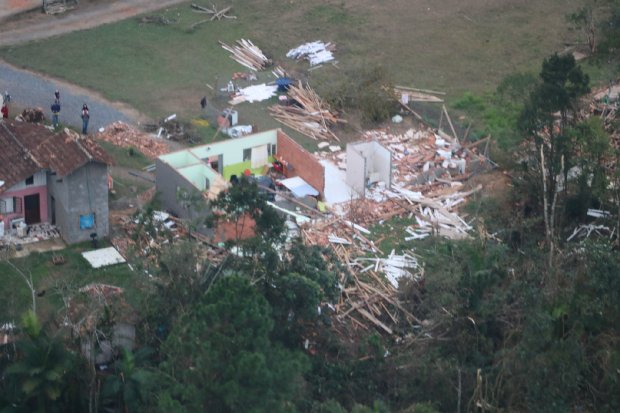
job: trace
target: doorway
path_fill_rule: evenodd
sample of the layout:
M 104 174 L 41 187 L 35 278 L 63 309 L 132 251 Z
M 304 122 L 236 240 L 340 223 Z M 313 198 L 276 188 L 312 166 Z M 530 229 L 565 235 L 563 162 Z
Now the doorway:
M 50 203 L 51 221 L 51 225 L 56 225 L 56 214 L 55 203 L 55 199 L 52 195 L 50 198 Z
M 24 215 L 26 224 L 29 225 L 40 223 L 41 219 L 40 210 L 40 194 L 32 194 L 24 197 Z

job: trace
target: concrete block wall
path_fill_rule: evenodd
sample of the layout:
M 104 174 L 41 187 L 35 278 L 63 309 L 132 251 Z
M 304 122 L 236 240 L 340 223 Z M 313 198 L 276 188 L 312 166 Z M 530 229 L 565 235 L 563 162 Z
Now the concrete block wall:
M 52 176 L 48 177 L 49 187 L 49 195 L 55 198 L 56 223 L 64 240 L 68 243 L 74 243 L 91 240 L 90 234 L 96 232 L 99 238 L 107 237 L 109 232 L 108 185 L 108 166 L 100 163 L 90 162 L 66 177 Z M 80 229 L 80 216 L 90 214 L 95 213 L 95 228 L 86 229 Z
M 299 176 L 320 192 L 321 197 L 323 196 L 325 187 L 325 175 L 324 168 L 316 157 L 305 149 L 282 131 L 278 129 L 277 155 L 292 166 L 292 171 L 290 168 L 288 177 Z

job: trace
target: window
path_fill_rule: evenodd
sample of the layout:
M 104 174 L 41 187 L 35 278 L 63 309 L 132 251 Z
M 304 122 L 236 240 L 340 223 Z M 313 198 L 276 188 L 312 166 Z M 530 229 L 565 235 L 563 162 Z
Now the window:
M 12 201 L 13 201 L 13 213 L 17 214 L 21 214 L 23 211 L 23 199 L 19 197 L 14 197 Z
M 271 156 L 275 156 L 277 152 L 277 145 L 275 144 L 269 144 L 268 153 Z
M 12 212 L 12 208 L 13 204 L 12 199 L 10 200 L 0 199 L 0 214 L 7 214 L 11 212 Z M 10 205 L 10 209 L 9 211 L 9 207 Z
M 34 176 L 29 176 L 31 177 L 26 178 L 25 183 L 26 186 L 29 186 L 34 184 Z
M 243 150 L 243 162 L 250 161 L 251 161 L 251 148 L 248 148 Z

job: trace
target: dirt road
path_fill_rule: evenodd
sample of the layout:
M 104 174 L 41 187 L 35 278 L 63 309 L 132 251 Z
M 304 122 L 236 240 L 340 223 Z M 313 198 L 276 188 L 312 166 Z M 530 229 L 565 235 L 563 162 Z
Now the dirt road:
M 152 12 L 184 2 L 184 0 L 130 0 L 102 1 L 93 0 L 89 1 L 81 1 L 79 7 L 59 15 L 50 16 L 38 11 L 17 15 L 2 22 L 0 26 L 0 46 L 12 45 L 55 36 L 70 32 L 92 28 L 104 24 L 126 19 L 140 14 Z

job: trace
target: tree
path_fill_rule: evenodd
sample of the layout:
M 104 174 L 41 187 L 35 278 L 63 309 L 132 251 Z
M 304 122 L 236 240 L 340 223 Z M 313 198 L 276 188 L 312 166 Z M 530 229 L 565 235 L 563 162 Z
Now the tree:
M 146 401 L 146 391 L 150 386 L 151 381 L 154 377 L 154 373 L 139 367 L 138 364 L 142 364 L 145 358 L 149 356 L 151 352 L 149 348 L 143 348 L 134 354 L 127 350 L 123 349 L 120 360 L 118 360 L 114 363 L 113 370 L 114 374 L 106 377 L 103 383 L 101 394 L 103 408 L 113 410 L 118 407 L 123 412 L 139 412 L 145 405 Z
M 539 178 L 543 188 L 542 199 L 546 241 L 549 249 L 549 266 L 552 265 L 555 246 L 557 196 L 561 189 L 558 179 L 562 174 L 566 183 L 568 174 L 565 164 L 574 154 L 574 149 L 567 140 L 567 128 L 573 124 L 578 102 L 578 98 L 588 91 L 589 78 L 576 63 L 573 55 L 566 55 L 560 56 L 555 54 L 543 61 L 540 77 L 540 82 L 530 94 L 529 99 L 521 114 L 519 121 L 520 128 L 533 142 L 535 149 L 530 155 L 536 162 L 540 172 Z
M 14 407 L 13 411 L 44 412 L 68 412 L 81 410 L 68 401 L 69 386 L 74 383 L 72 376 L 77 375 L 78 366 L 76 357 L 66 349 L 63 342 L 46 334 L 42 328 L 35 314 L 29 311 L 22 319 L 22 326 L 25 337 L 17 342 L 17 358 L 5 371 L 6 382 L 3 389 L 17 389 L 9 398 Z
M 598 30 L 597 28 L 601 22 L 597 18 L 597 14 L 599 2 L 596 0 L 590 0 L 575 12 L 567 15 L 567 20 L 574 25 L 575 28 L 580 31 L 585 38 L 590 54 L 594 54 L 597 48 L 598 34 Z
M 218 280 L 202 299 L 196 303 L 192 310 L 178 320 L 162 349 L 165 360 L 160 368 L 173 378 L 160 397 L 160 409 L 183 408 L 187 411 L 250 412 L 275 412 L 294 411 L 294 404 L 301 382 L 301 374 L 307 369 L 307 363 L 303 354 L 287 350 L 269 338 L 274 328 L 269 304 L 244 277 L 230 276 Z
M 226 219 L 233 222 L 235 226 L 235 244 L 239 244 L 244 230 L 250 218 L 254 220 L 256 237 L 260 240 L 269 243 L 280 241 L 284 230 L 284 222 L 266 202 L 264 194 L 260 190 L 255 180 L 242 176 L 237 183 L 227 190 L 220 192 L 217 199 L 211 202 L 213 212 L 207 220 L 207 224 L 212 227 L 219 221 Z

